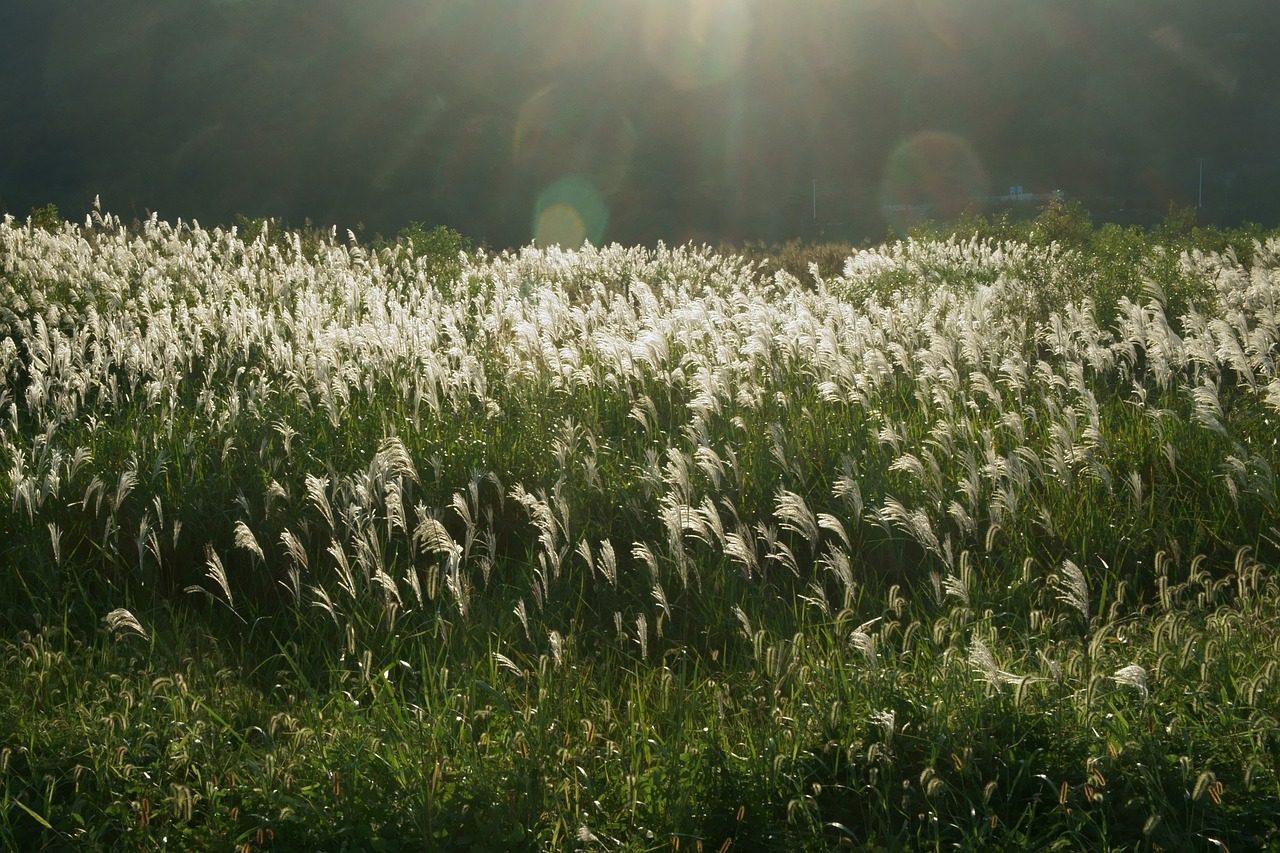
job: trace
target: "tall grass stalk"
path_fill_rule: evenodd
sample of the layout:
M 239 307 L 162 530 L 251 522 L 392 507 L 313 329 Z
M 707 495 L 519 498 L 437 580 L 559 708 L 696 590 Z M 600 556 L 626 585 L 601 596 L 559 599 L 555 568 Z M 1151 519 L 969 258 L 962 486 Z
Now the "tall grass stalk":
M 11 846 L 557 849 L 776 849 L 1079 846 L 1100 849 L 1277 848 L 1277 821 L 1277 465 L 1280 238 L 1258 239 L 1250 255 L 1144 242 L 1154 286 L 1099 259 L 1130 234 L 1077 241 L 919 238 L 847 255 L 842 270 L 821 269 L 812 286 L 703 247 L 545 249 L 484 256 L 447 241 L 389 245 L 146 220 L 133 228 L 100 211 L 82 226 L 0 225 L 0 657 L 0 840 Z

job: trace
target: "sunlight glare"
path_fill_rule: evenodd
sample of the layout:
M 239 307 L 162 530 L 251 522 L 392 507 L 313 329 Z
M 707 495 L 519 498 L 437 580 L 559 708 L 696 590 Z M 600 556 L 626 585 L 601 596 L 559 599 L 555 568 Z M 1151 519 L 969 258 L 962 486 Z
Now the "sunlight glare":
M 745 0 L 657 0 L 646 6 L 643 33 L 646 54 L 650 62 L 677 89 L 689 90 L 722 83 L 735 75 L 743 64 L 752 35 L 753 21 Z
M 533 221 L 533 240 L 540 247 L 558 245 L 575 250 L 588 241 L 598 245 L 602 240 L 608 220 L 608 207 L 592 183 L 579 175 L 570 175 L 551 185 L 537 199 Z
M 888 157 L 881 185 L 881 200 L 893 227 L 901 228 L 925 219 L 954 219 L 989 189 L 989 180 L 983 164 L 969 142 L 957 134 L 938 131 L 924 131 L 900 143 Z
M 545 164 L 561 172 L 569 168 L 588 179 L 599 193 L 606 195 L 619 191 L 629 174 L 635 150 L 636 130 L 630 118 L 615 106 L 574 96 L 566 87 L 553 85 L 540 89 L 524 101 L 518 112 L 512 139 L 513 158 L 517 165 Z

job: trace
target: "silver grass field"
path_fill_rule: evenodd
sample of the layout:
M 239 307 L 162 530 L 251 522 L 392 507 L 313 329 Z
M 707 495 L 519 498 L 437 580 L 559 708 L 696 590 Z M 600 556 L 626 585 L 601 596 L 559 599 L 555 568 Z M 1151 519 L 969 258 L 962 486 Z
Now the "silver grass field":
M 1126 290 L 1084 249 L 1052 242 L 920 238 L 851 253 L 839 275 L 797 277 L 703 247 L 540 249 L 450 257 L 451 273 L 404 241 L 361 246 L 351 235 L 212 228 L 153 219 L 131 226 L 95 210 L 85 223 L 46 227 L 5 218 L 0 241 L 0 845 L 16 849 L 467 850 L 1235 850 L 1280 849 L 1280 492 L 1280 236 L 1253 241 L 1250 256 L 1150 243 Z

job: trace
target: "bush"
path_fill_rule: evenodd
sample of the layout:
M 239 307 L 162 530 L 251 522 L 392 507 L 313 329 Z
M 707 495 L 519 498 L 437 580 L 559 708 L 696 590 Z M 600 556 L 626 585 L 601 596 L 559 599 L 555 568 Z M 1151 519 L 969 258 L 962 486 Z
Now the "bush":
M 64 223 L 56 204 L 49 203 L 41 207 L 33 207 L 30 212 L 29 218 L 33 227 L 43 229 L 51 233 L 59 231 Z
M 461 256 L 474 250 L 471 241 L 460 233 L 443 225 L 438 225 L 429 229 L 421 222 L 413 221 L 399 231 L 394 245 L 409 252 L 411 256 L 421 262 L 429 276 L 440 284 L 455 282 L 461 274 L 462 267 Z

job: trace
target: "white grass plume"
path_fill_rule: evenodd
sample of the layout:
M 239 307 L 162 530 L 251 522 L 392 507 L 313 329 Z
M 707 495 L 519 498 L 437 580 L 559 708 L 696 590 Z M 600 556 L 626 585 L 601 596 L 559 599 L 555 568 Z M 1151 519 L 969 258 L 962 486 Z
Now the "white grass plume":
M 1131 664 L 1117 670 L 1112 677 L 1118 684 L 1135 688 L 1145 700 L 1149 695 L 1146 670 L 1138 664 Z
M 286 551 L 293 560 L 298 568 L 305 571 L 309 569 L 309 559 L 305 548 L 297 536 L 287 529 L 282 530 L 280 537 L 281 542 L 285 547 Z
M 970 666 L 984 678 L 990 686 L 997 688 L 1006 684 L 1024 684 L 1042 680 L 1033 676 L 1024 676 L 1003 670 L 999 668 L 992 653 L 986 644 L 979 638 L 975 636 L 971 642 L 969 660 Z
M 775 499 L 775 513 L 783 528 L 800 534 L 808 540 L 811 548 L 817 548 L 819 533 L 818 521 L 802 495 L 780 488 Z
M 421 519 L 414 532 L 414 540 L 424 552 L 450 554 L 458 547 L 442 523 L 428 514 Z
M 611 541 L 604 539 L 600 544 L 598 565 L 601 572 L 612 587 L 616 589 L 617 585 L 617 561 L 616 554 Z
M 305 484 L 309 499 L 323 515 L 331 531 L 335 529 L 334 515 L 328 497 L 328 479 L 316 477 L 308 474 L 305 479 Z
M 1086 626 L 1090 623 L 1090 596 L 1087 582 L 1083 572 L 1073 561 L 1066 559 L 1061 567 L 1059 600 L 1067 604 L 1080 613 L 1085 622 Z
M 881 620 L 878 616 L 877 618 L 863 624 L 850 633 L 849 643 L 860 652 L 870 669 L 877 670 L 879 661 L 877 638 L 866 630 Z
M 502 668 L 507 670 L 522 680 L 526 680 L 526 673 L 513 661 L 505 655 L 499 652 L 495 651 L 492 655 L 494 662 Z
M 264 553 L 252 531 L 243 520 L 237 520 L 235 525 L 234 538 L 235 547 L 248 551 L 265 563 Z
M 870 721 L 881 728 L 884 732 L 886 745 L 891 745 L 896 729 L 896 713 L 892 710 L 880 710 L 872 713 Z
M 941 587 L 945 592 L 961 601 L 967 609 L 971 604 L 971 600 L 968 579 L 963 572 L 961 575 L 949 574 L 941 579 Z
M 739 526 L 737 530 L 726 534 L 724 549 L 725 555 L 741 566 L 745 577 L 749 580 L 759 574 L 759 560 L 752 535 L 745 527 Z
M 230 586 L 225 569 L 218 555 L 210 545 L 206 544 L 205 549 L 206 555 L 207 577 L 214 581 L 223 594 L 225 603 L 234 615 L 244 621 L 236 609 Z M 191 585 L 186 588 L 187 593 L 202 593 L 214 597 L 210 591 L 199 585 Z
M 113 634 L 118 637 L 130 632 L 141 636 L 144 640 L 148 638 L 148 634 L 134 615 L 127 608 L 116 608 L 101 619 L 105 627 Z
M 418 475 L 408 451 L 398 437 L 391 436 L 384 439 L 375 456 L 374 465 L 380 474 L 394 477 L 407 479 L 415 483 L 419 483 Z

